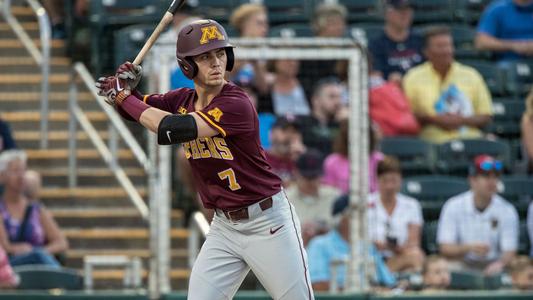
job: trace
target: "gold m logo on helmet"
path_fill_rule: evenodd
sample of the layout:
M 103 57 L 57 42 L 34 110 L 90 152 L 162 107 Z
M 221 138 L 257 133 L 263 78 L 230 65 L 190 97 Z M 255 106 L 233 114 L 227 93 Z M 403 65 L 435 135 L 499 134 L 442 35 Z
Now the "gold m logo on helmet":
M 225 37 L 223 36 L 215 25 L 211 26 L 201 27 L 202 32 L 202 36 L 200 40 L 200 44 L 205 44 L 212 40 L 218 39 L 219 40 L 225 40 Z

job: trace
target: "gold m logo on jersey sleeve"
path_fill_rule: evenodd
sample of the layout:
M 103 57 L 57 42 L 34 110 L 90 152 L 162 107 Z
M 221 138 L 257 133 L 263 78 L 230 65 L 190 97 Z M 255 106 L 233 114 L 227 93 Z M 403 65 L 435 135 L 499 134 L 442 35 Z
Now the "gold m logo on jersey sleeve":
M 225 37 L 223 36 L 215 25 L 211 26 L 202 27 L 201 29 L 202 33 L 202 36 L 200 40 L 200 44 L 205 44 L 212 40 L 218 39 L 219 40 L 225 40 Z
M 215 107 L 215 108 L 209 111 L 208 110 L 208 114 L 212 116 L 215 120 L 216 122 L 220 122 L 220 118 L 222 117 L 223 113 L 219 108 Z

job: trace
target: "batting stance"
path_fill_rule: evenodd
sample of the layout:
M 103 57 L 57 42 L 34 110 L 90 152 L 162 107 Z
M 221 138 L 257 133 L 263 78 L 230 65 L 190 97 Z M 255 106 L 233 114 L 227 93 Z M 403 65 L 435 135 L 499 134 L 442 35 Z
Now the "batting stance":
M 233 48 L 223 27 L 214 20 L 201 20 L 184 27 L 178 35 L 177 48 L 177 59 L 183 73 L 194 81 L 195 89 L 182 88 L 160 95 L 141 95 L 136 89 L 128 96 L 123 90 L 126 85 L 134 89 L 140 79 L 142 73 L 140 67 L 127 63 L 121 65 L 116 76 L 99 79 L 96 85 L 102 95 L 121 112 L 157 134 L 159 144 L 165 145 L 181 143 L 191 167 L 204 206 L 216 210 L 209 233 L 192 270 L 189 284 L 188 299 L 196 300 L 217 299 L 232 299 L 250 268 L 271 296 L 275 299 L 314 299 L 309 278 L 306 253 L 303 247 L 299 220 L 292 206 L 281 189 L 281 180 L 273 172 L 260 145 L 257 114 L 248 96 L 243 90 L 224 79 L 225 71 L 231 71 L 234 64 Z

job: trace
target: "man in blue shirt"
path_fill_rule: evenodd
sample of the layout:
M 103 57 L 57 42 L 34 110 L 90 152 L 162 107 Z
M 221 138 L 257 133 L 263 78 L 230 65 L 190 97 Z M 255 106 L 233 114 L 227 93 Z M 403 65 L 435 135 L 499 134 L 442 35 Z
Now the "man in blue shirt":
M 383 33 L 375 39 L 369 42 L 369 50 L 372 57 L 372 71 L 371 75 L 375 78 L 381 78 L 386 81 L 391 81 L 400 83 L 403 75 L 411 68 L 419 64 L 423 61 L 422 49 L 423 39 L 420 35 L 412 31 L 411 28 L 413 17 L 413 9 L 409 0 L 386 0 L 384 10 L 385 23 Z
M 533 57 L 533 0 L 500 0 L 492 3 L 484 12 L 478 25 L 476 40 L 476 47 L 481 50 L 486 50 L 498 52 L 500 61 L 509 61 L 531 57 Z
M 349 199 L 347 194 L 338 198 L 334 203 L 332 209 L 332 214 L 334 218 L 334 228 L 328 233 L 311 239 L 307 248 L 310 278 L 314 291 L 329 291 L 331 278 L 335 276 L 337 285 L 341 289 L 345 289 L 347 266 L 345 263 L 350 257 L 350 245 L 348 244 L 350 223 L 348 208 Z M 381 256 L 374 247 L 370 247 L 370 252 L 375 268 L 375 279 L 378 284 L 383 286 L 392 287 L 396 285 L 396 280 L 392 273 L 388 269 Z M 338 266 L 332 267 L 334 262 L 341 262 Z

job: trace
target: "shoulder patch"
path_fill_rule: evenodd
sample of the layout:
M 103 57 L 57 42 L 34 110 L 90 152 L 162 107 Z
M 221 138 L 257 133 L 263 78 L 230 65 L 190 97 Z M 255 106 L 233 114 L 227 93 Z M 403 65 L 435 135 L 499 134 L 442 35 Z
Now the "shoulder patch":
M 208 114 L 214 118 L 216 122 L 220 122 L 220 118 L 222 117 L 223 113 L 218 107 L 216 107 L 211 110 L 208 111 Z

